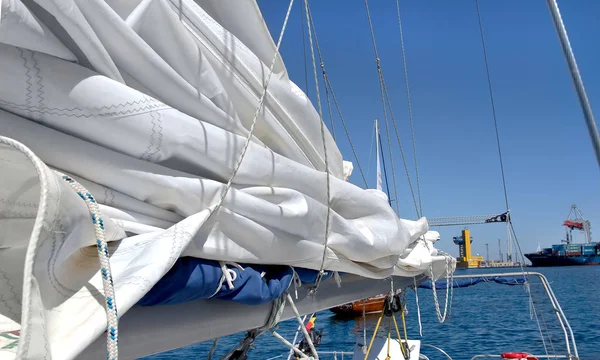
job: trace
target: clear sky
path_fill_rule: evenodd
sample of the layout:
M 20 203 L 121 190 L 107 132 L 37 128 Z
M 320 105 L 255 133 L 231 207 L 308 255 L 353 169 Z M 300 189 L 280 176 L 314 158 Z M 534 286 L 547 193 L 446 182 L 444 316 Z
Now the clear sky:
M 600 238 L 600 202 L 600 175 L 579 105 L 545 0 L 479 0 L 486 42 L 505 168 L 509 201 L 514 223 L 523 251 L 534 251 L 539 242 L 543 248 L 564 239 L 562 223 L 574 202 L 592 224 L 592 237 Z M 400 0 L 412 104 L 424 215 L 430 217 L 490 214 L 504 212 L 505 206 L 493 122 L 475 4 L 475 0 Z M 363 0 L 312 0 L 310 4 L 327 71 L 364 170 L 368 169 L 374 117 L 384 120 L 374 53 Z M 395 0 L 371 0 L 369 4 L 382 66 L 413 182 L 415 175 Z M 566 1 L 559 4 L 593 110 L 600 117 L 600 0 Z M 307 39 L 308 86 L 305 80 L 300 6 L 304 2 L 296 0 L 280 52 L 291 77 L 317 104 Z M 497 224 L 471 226 L 474 252 L 485 256 L 485 243 L 490 243 L 490 259 L 498 259 L 498 238 L 506 244 L 506 226 Z M 395 136 L 391 133 L 401 216 L 413 220 L 416 216 Z M 259 4 L 271 33 L 278 37 L 288 3 L 284 0 L 260 0 Z M 338 144 L 345 159 L 356 164 L 351 182 L 365 187 L 338 117 L 334 121 Z M 439 228 L 442 238 L 437 247 L 457 255 L 452 237 L 460 234 L 461 227 Z M 374 155 L 367 175 L 370 187 L 375 187 Z M 386 161 L 391 183 L 390 157 Z

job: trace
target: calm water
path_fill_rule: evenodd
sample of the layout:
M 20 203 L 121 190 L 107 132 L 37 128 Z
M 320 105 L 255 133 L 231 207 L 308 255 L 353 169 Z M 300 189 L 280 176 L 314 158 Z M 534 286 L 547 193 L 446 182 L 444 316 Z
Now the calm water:
M 476 354 L 512 351 L 526 351 L 536 354 L 545 354 L 544 347 L 536 321 L 530 318 L 529 300 L 522 286 L 510 286 L 495 284 L 483 283 L 467 288 L 455 289 L 450 318 L 441 325 L 437 320 L 431 290 L 422 289 L 418 291 L 423 329 L 422 343 L 434 345 L 443 349 L 455 360 L 469 359 Z M 585 267 L 542 268 L 536 269 L 546 275 L 574 331 L 581 360 L 600 360 L 600 266 Z M 352 351 L 356 335 L 362 336 L 362 319 L 346 320 L 338 319 L 328 311 L 317 314 L 317 328 L 324 329 L 323 339 L 319 351 Z M 565 340 L 559 324 L 539 283 L 535 281 L 531 286 L 534 301 L 540 312 L 538 318 L 544 333 L 545 343 L 549 353 L 565 354 Z M 196 359 L 205 358 L 211 346 L 211 342 L 194 345 L 144 358 L 148 360 L 173 359 Z M 269 359 L 285 352 L 286 348 L 270 334 L 265 334 L 256 341 L 256 349 L 250 350 L 249 359 Z M 407 326 L 410 338 L 419 339 L 419 331 L 414 291 L 409 290 Z M 221 339 L 214 359 L 222 356 L 241 339 L 241 334 Z M 293 320 L 279 324 L 279 332 L 291 342 L 298 324 Z M 422 352 L 432 360 L 446 358 L 435 350 L 426 348 Z M 368 337 L 372 334 L 377 320 L 377 316 L 367 318 Z M 456 274 L 491 272 L 483 270 L 459 270 Z M 438 290 L 438 298 L 443 311 L 445 291 Z M 505 271 L 520 271 L 517 269 L 505 269 Z M 379 330 L 382 336 L 387 332 Z

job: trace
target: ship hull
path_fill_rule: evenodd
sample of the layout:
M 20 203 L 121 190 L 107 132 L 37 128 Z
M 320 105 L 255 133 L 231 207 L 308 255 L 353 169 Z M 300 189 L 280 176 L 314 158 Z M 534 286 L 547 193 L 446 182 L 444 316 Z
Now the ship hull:
M 556 255 L 550 254 L 530 253 L 525 255 L 531 262 L 533 267 L 547 267 L 564 266 L 587 265 L 600 265 L 600 255 L 584 255 L 574 256 Z

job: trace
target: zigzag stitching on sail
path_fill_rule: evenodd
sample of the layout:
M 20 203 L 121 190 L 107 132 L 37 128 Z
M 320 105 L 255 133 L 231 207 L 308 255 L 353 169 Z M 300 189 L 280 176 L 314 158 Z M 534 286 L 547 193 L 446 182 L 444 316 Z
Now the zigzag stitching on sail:
M 33 106 L 25 104 L 20 104 L 0 99 L 0 106 L 11 108 L 23 111 L 37 111 L 43 114 L 82 118 L 115 116 L 122 115 L 129 115 L 148 111 L 168 109 L 172 109 L 172 108 L 152 98 L 144 98 L 146 99 L 136 101 L 117 104 L 95 108 L 87 108 L 83 109 L 78 107 L 70 108 L 52 108 L 44 106 Z M 124 108 L 124 107 L 144 104 L 149 103 L 149 105 L 141 106 L 136 108 L 117 111 L 105 112 L 99 112 L 104 110 Z M 97 111 L 97 113 L 84 114 L 83 111 Z M 83 112 L 80 114 L 75 114 L 75 112 Z

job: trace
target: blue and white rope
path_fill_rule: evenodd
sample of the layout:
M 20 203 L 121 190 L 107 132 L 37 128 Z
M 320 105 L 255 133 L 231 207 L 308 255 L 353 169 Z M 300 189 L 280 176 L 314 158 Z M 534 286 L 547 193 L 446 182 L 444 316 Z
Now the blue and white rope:
M 89 210 L 94 227 L 96 238 L 96 242 L 101 268 L 102 280 L 105 298 L 105 304 L 107 316 L 107 360 L 118 360 L 118 318 L 113 279 L 110 266 L 108 246 L 104 234 L 104 225 L 99 207 L 93 196 L 80 184 L 68 176 L 61 174 L 64 181 L 68 183 L 85 202 Z

